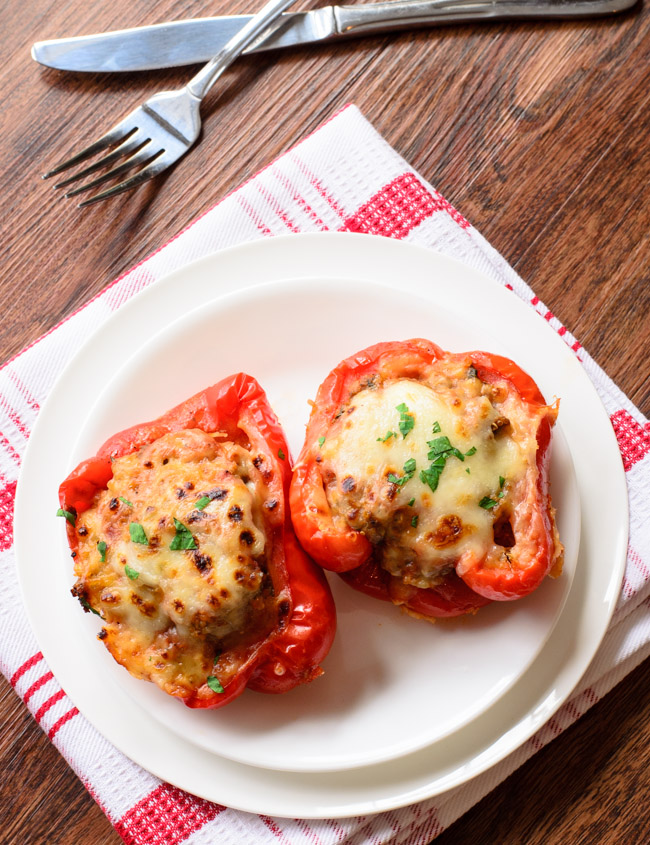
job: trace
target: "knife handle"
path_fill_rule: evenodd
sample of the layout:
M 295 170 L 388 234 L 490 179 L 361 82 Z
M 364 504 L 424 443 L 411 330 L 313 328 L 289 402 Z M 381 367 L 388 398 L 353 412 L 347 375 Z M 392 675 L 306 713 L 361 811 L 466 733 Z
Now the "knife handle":
M 351 6 L 332 6 L 339 34 L 364 33 L 379 30 L 408 28 L 419 25 L 449 23 L 480 19 L 565 18 L 611 14 L 630 7 L 636 0 L 546 0 L 458 0 L 395 0 L 388 2 Z

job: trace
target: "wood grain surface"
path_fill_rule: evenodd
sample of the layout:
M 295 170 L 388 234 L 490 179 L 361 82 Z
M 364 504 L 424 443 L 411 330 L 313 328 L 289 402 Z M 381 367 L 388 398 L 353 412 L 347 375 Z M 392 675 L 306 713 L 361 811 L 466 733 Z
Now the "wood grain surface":
M 225 74 L 205 102 L 203 139 L 174 170 L 136 193 L 82 211 L 56 194 L 38 176 L 80 143 L 90 141 L 151 93 L 186 82 L 191 68 L 120 76 L 67 74 L 42 68 L 29 58 L 33 41 L 189 17 L 252 10 L 234 0 L 158 0 L 157 4 L 110 0 L 5 0 L 0 11 L 4 58 L 0 73 L 0 176 L 2 211 L 0 215 L 1 295 L 0 361 L 13 356 L 349 101 L 356 103 L 385 139 L 462 212 L 523 277 L 642 411 L 650 413 L 648 365 L 650 266 L 650 14 L 643 4 L 622 15 L 603 20 L 467 25 L 369 37 L 340 44 L 244 58 Z M 640 667 L 566 733 L 557 738 L 437 839 L 440 845 L 456 843 L 632 843 L 650 842 L 650 688 L 647 665 Z M 4 679 L 0 683 L 0 840 L 4 843 L 84 843 L 113 845 L 121 839 Z

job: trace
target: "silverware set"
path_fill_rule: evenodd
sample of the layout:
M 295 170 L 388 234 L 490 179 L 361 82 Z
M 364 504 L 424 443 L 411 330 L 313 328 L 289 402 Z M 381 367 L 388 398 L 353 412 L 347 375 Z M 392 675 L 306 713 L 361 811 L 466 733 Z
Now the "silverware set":
M 181 89 L 155 94 L 97 140 L 44 174 L 47 179 L 102 153 L 107 154 L 54 186 L 61 189 L 103 170 L 102 174 L 65 192 L 66 197 L 76 196 L 133 171 L 129 177 L 79 203 L 83 207 L 133 189 L 156 176 L 180 159 L 196 141 L 201 129 L 200 103 L 224 70 L 241 54 L 337 40 L 384 31 L 469 21 L 579 18 L 615 14 L 631 8 L 637 0 L 441 0 L 399 0 L 355 6 L 330 6 L 308 12 L 281 14 L 296 0 L 271 0 L 255 15 L 229 16 L 180 21 L 128 30 L 35 43 L 32 49 L 33 59 L 56 69 L 83 71 L 126 71 L 156 69 L 211 60 Z

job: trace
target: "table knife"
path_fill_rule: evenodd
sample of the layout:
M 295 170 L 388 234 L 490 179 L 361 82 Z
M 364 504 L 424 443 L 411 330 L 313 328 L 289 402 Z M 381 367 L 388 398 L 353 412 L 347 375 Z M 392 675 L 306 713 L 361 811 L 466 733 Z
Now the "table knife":
M 638 0 L 465 0 L 394 0 L 389 2 L 353 6 L 335 5 L 301 13 L 286 13 L 281 24 L 269 36 L 254 43 L 247 52 L 270 50 L 343 39 L 377 32 L 468 21 L 538 18 L 574 18 L 618 13 L 633 6 Z M 32 46 L 32 57 L 42 64 L 56 69 L 89 72 L 146 70 L 178 66 L 208 61 L 252 16 L 239 15 L 184 20 L 100 34 L 37 42 Z

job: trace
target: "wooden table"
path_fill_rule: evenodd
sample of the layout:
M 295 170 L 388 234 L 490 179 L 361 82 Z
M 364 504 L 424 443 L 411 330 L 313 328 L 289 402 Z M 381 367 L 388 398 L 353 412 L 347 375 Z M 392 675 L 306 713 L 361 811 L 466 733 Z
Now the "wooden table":
M 642 7 L 618 17 L 596 21 L 469 25 L 372 37 L 342 44 L 243 59 L 226 74 L 206 102 L 203 142 L 172 173 L 132 195 L 82 211 L 54 194 L 38 176 L 78 142 L 93 138 L 151 92 L 179 85 L 188 78 L 188 69 L 122 76 L 65 74 L 41 68 L 31 61 L 28 47 L 36 40 L 163 21 L 172 18 L 247 11 L 253 6 L 228 0 L 160 0 L 154 5 L 117 0 L 33 0 L 24 4 L 13 0 L 0 10 L 5 59 L 0 74 L 4 103 L 0 115 L 2 302 L 1 361 L 19 351 L 347 102 L 355 102 L 389 142 L 489 239 L 646 415 L 650 410 L 647 356 L 650 277 L 650 157 L 650 12 Z M 437 843 L 632 843 L 650 841 L 650 685 L 647 665 L 639 668 L 573 727 L 550 744 L 438 839 Z M 6 843 L 118 843 L 118 835 L 5 681 L 0 684 L 1 763 L 0 830 Z

